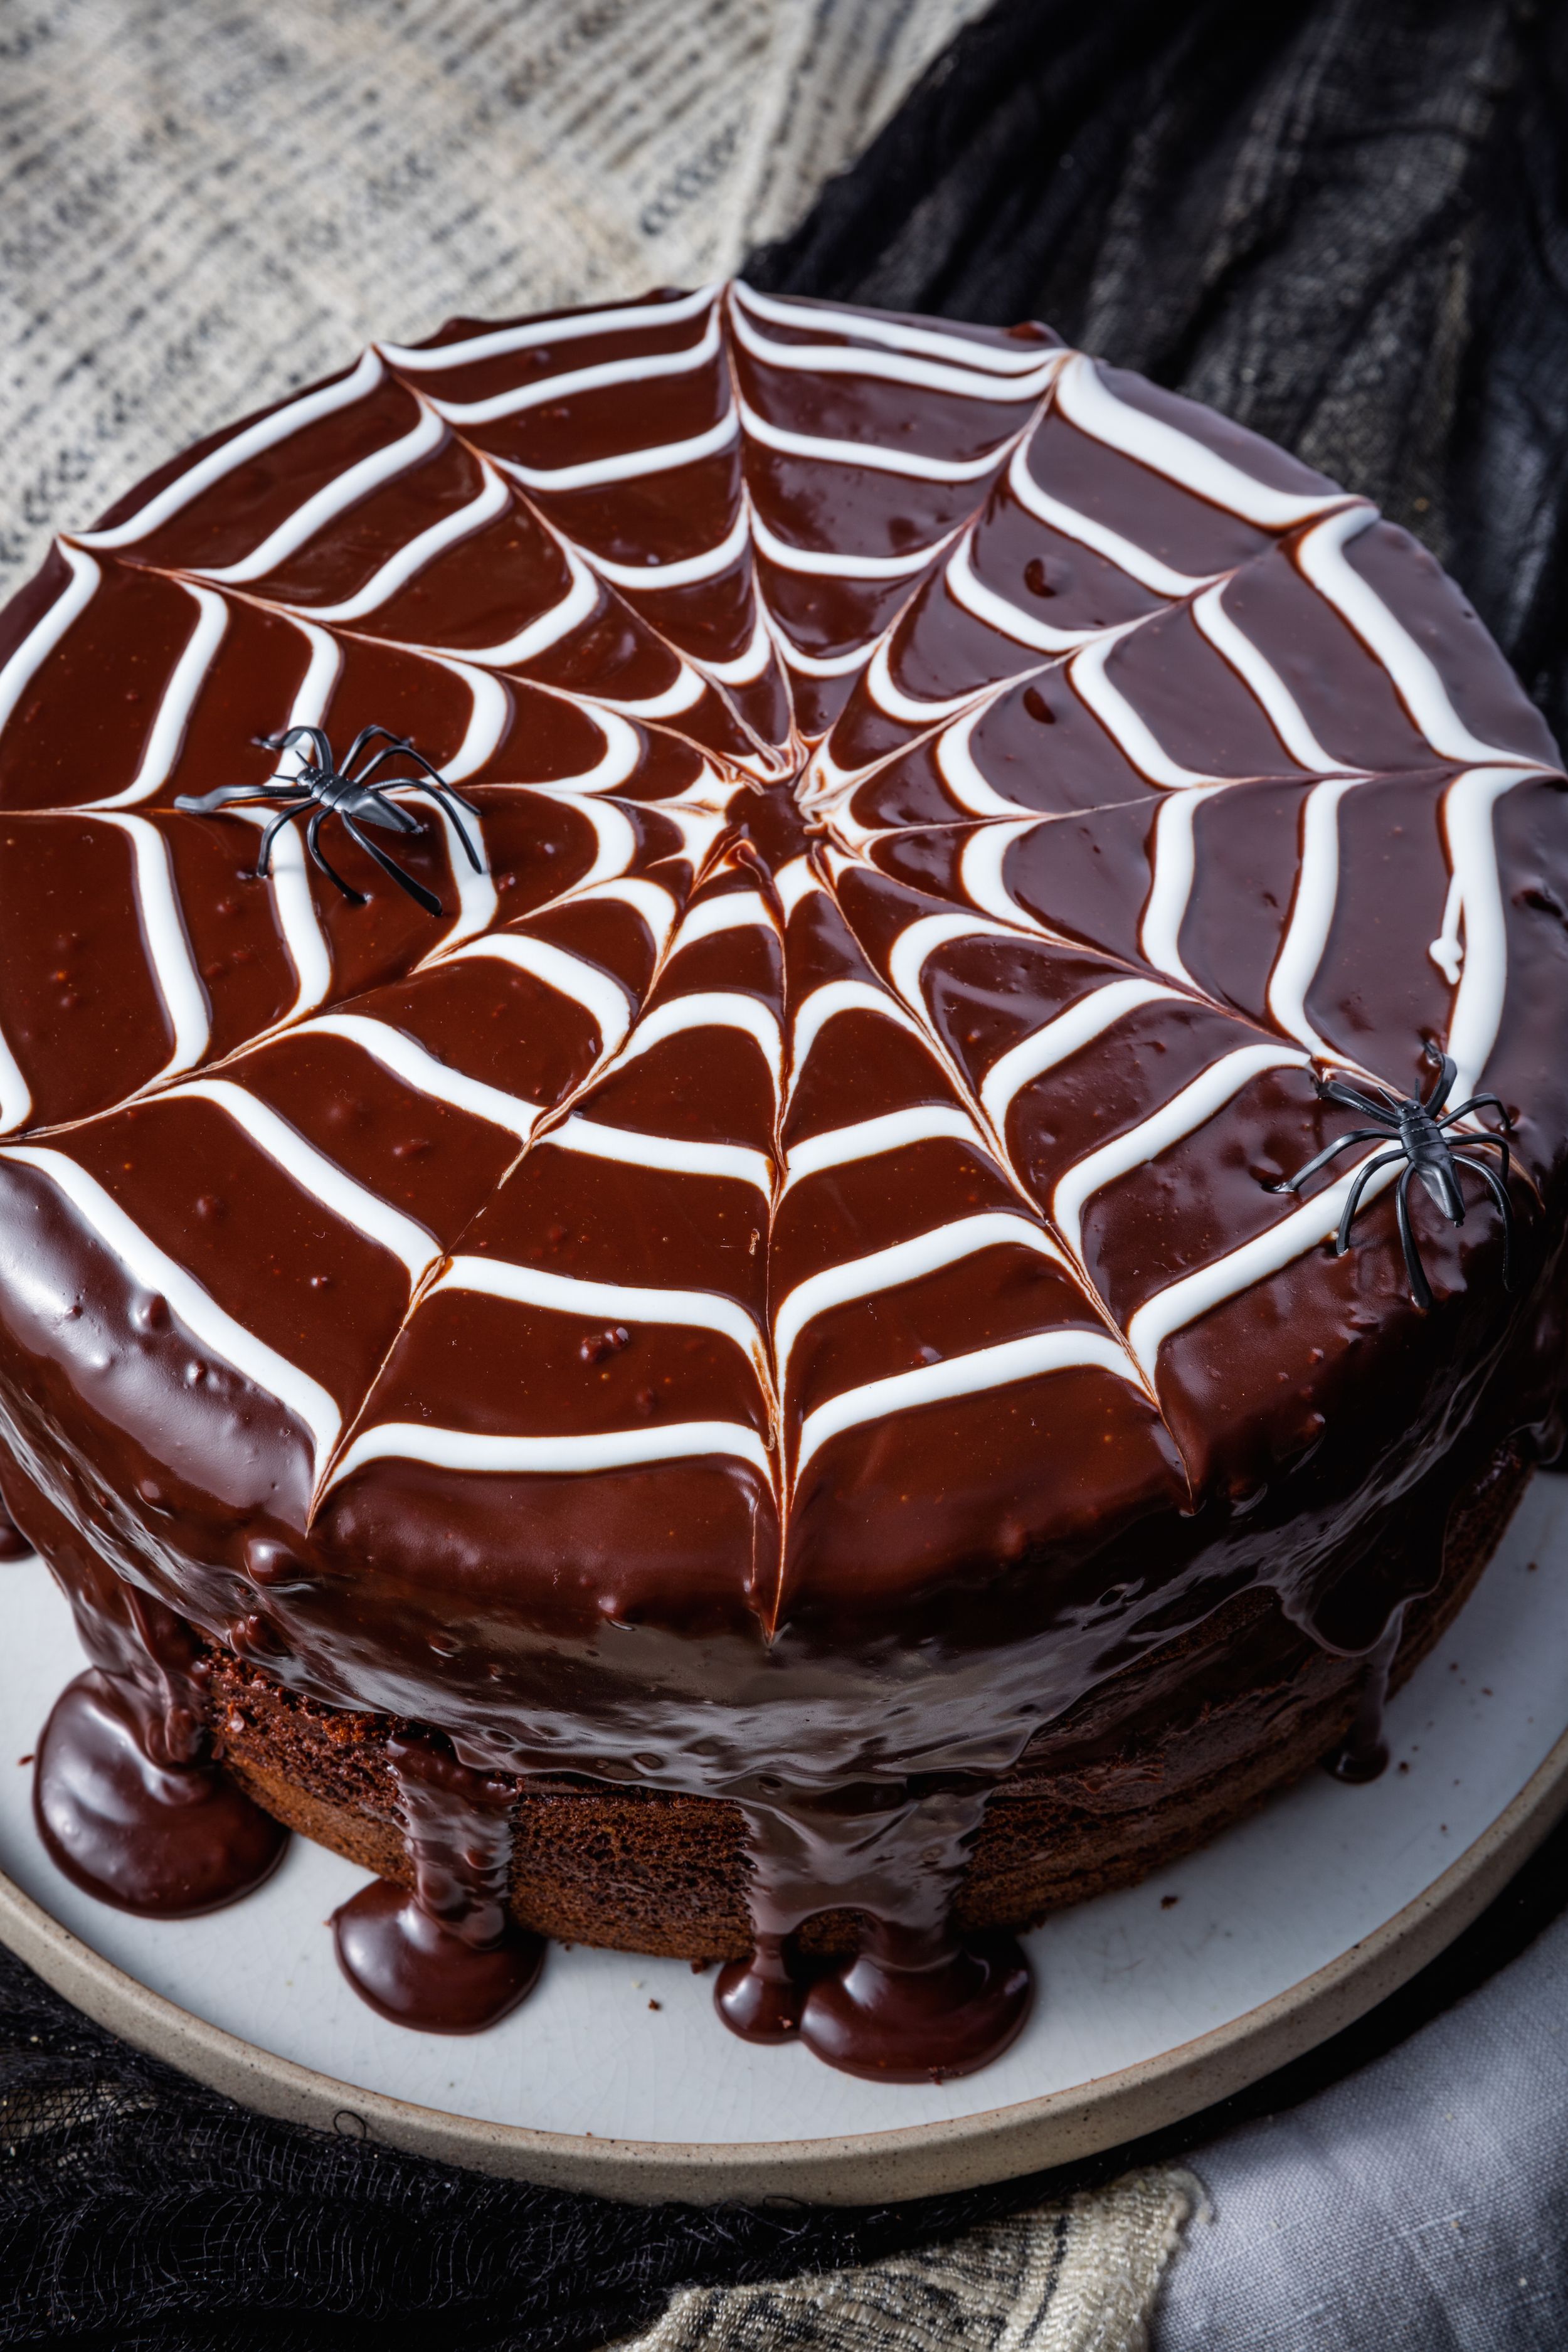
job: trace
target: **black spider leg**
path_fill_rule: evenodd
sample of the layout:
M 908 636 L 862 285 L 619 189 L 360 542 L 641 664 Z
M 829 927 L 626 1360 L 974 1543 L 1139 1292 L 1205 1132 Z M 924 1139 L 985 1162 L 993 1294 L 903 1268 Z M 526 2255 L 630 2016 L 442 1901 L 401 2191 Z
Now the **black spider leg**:
M 266 878 L 270 875 L 272 846 L 278 835 L 310 804 L 308 797 L 295 797 L 268 824 L 263 833 L 258 851 L 255 871 L 258 878 Z
M 350 781 L 363 782 L 363 778 L 353 778 L 351 772 L 356 761 L 368 744 L 377 737 L 385 738 L 385 749 L 376 755 L 377 759 L 387 757 L 393 750 L 413 750 L 409 740 L 395 736 L 389 729 L 380 725 L 366 725 L 356 736 L 338 768 L 338 772 Z
M 1449 1147 L 1450 1158 L 1462 1158 L 1465 1151 L 1474 1148 L 1491 1147 L 1499 1150 L 1501 1155 L 1500 1171 L 1503 1183 L 1509 1182 L 1511 1157 L 1510 1145 L 1506 1138 L 1488 1130 L 1468 1132 Z
M 333 762 L 330 741 L 324 730 L 318 726 L 300 724 L 273 734 L 254 739 L 260 747 L 277 751 L 291 749 L 301 739 L 310 742 L 315 754 L 314 765 L 320 770 L 329 772 L 332 772 Z
M 1500 1099 L 1491 1093 L 1481 1093 L 1469 1097 L 1463 1103 L 1446 1112 L 1435 1123 L 1440 1128 L 1445 1128 L 1484 1107 L 1494 1108 L 1506 1129 L 1512 1129 L 1512 1118 Z
M 1303 1182 L 1343 1150 L 1362 1142 L 1386 1140 L 1391 1133 L 1390 1128 L 1385 1125 L 1375 1128 L 1364 1128 L 1351 1131 L 1329 1144 L 1291 1177 L 1270 1188 L 1277 1192 L 1297 1193 Z
M 443 912 L 441 901 L 422 884 L 406 873 L 363 832 L 354 819 L 340 812 L 345 831 L 405 892 L 429 915 L 439 917 Z
M 1503 1241 L 1502 1281 L 1505 1291 L 1513 1291 L 1513 1218 L 1511 1203 L 1506 1187 L 1508 1146 L 1500 1138 L 1487 1139 L 1498 1144 L 1505 1155 L 1502 1179 L 1484 1162 L 1473 1160 L 1467 1150 L 1457 1150 L 1450 1155 L 1457 1164 L 1470 1169 L 1483 1180 L 1498 1207 L 1501 1219 Z
M 1396 1148 L 1374 1156 L 1359 1172 L 1354 1179 L 1345 1202 L 1336 1234 L 1335 1255 L 1343 1255 L 1349 1246 L 1349 1234 L 1365 1187 L 1371 1177 L 1382 1168 L 1391 1165 L 1405 1158 L 1402 1148 Z
M 1315 1080 L 1317 1091 L 1321 1098 L 1344 1108 L 1355 1109 L 1369 1117 L 1387 1122 L 1396 1118 L 1401 1106 L 1399 1098 L 1379 1085 L 1377 1090 L 1383 1100 L 1374 1101 L 1342 1079 Z
M 1422 1101 L 1422 1107 L 1430 1117 L 1441 1110 L 1458 1074 L 1458 1066 L 1453 1059 L 1428 1041 L 1424 1042 L 1423 1051 L 1426 1058 L 1438 1066 L 1438 1075 L 1428 1096 Z
M 359 782 L 365 785 L 384 759 L 403 754 L 414 760 L 425 772 L 425 777 L 384 778 L 374 789 L 381 792 L 400 782 L 424 791 L 442 806 L 452 822 L 476 874 L 489 870 L 480 855 L 477 852 L 463 824 L 461 813 L 479 823 L 479 812 L 461 797 L 421 751 L 406 740 L 394 738 L 368 764 Z
M 202 795 L 178 795 L 174 805 L 182 811 L 205 814 L 220 811 L 231 803 L 238 801 L 276 800 L 280 796 L 273 786 L 281 785 L 292 786 L 298 779 L 275 776 L 255 785 L 235 783 L 218 786 Z
M 321 845 L 320 838 L 321 824 L 331 810 L 317 804 L 307 825 L 306 841 L 310 855 L 320 869 L 333 882 L 348 902 L 355 906 L 363 906 L 367 903 L 365 897 L 347 882 L 331 864 Z M 345 827 L 353 833 L 353 829 L 345 818 Z
M 1413 1300 L 1419 1309 L 1429 1312 L 1435 1303 L 1425 1275 L 1416 1245 L 1409 1211 L 1408 1193 L 1411 1181 L 1418 1171 L 1415 1163 L 1405 1165 L 1396 1188 L 1396 1206 L 1398 1227 Z M 1374 1160 L 1373 1167 L 1383 1163 Z

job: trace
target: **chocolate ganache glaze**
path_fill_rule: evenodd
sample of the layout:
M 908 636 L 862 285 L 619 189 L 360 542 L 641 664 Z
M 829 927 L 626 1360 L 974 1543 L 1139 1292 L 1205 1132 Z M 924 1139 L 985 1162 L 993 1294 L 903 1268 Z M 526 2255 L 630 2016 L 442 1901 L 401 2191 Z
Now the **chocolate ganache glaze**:
M 0 622 L 0 1396 L 9 1507 L 73 1593 L 94 1665 L 51 1727 L 38 1802 L 57 1854 L 117 1900 L 166 1901 L 179 1822 L 208 1840 L 185 1904 L 254 1882 L 277 1842 L 241 1815 L 196 1830 L 220 1780 L 169 1679 L 224 1652 L 305 1701 L 388 1716 L 410 1885 L 370 1887 L 336 1922 L 350 1977 L 389 2015 L 456 2030 L 489 2021 L 528 1990 L 540 1952 L 505 1914 L 509 1793 L 532 1775 L 728 1800 L 745 1816 L 755 1950 L 718 1982 L 727 2021 L 879 2077 L 964 2071 L 1005 2046 L 1030 1996 L 1016 1945 L 957 1936 L 951 1909 L 990 1793 L 1046 1726 L 1254 1586 L 1328 1650 L 1365 1658 L 1366 1703 L 1340 1769 L 1368 1770 L 1402 1608 L 1438 1580 L 1448 1504 L 1513 1432 L 1547 1425 L 1562 1378 L 1559 1263 L 1568 1116 L 1568 817 L 1554 746 L 1480 625 L 1432 559 L 1362 500 L 1220 417 L 1022 328 L 1005 332 L 766 298 L 733 284 L 375 348 L 335 379 L 196 446 L 54 552 Z M 1337 1257 L 1331 1242 L 1368 1144 L 1287 1193 L 1279 1186 L 1351 1124 L 1314 1079 L 1416 1092 L 1435 1045 L 1508 1107 L 1517 1267 L 1505 1289 L 1498 1210 L 1471 1185 L 1462 1225 L 1412 1194 L 1431 1311 L 1412 1303 L 1384 1171 Z M 443 804 L 394 783 L 419 828 L 391 842 L 435 917 L 332 829 L 340 894 L 288 822 L 257 876 L 264 807 L 176 805 L 305 764 L 261 740 L 310 726 L 341 755 L 365 726 L 407 737 L 476 814 L 477 866 Z M 850 1957 L 803 1966 L 797 1931 L 842 1910 L 861 1923 Z M 133 1749 L 146 1767 L 112 1853 L 102 1827 Z

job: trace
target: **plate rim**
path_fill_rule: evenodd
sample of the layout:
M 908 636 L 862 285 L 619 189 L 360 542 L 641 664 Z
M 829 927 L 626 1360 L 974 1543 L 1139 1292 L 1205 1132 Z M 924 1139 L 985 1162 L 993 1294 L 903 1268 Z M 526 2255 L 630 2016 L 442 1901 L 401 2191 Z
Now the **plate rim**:
M 824 2138 L 768 2142 L 658 2142 L 559 2133 L 468 2117 L 347 2084 L 249 2042 L 154 1991 L 79 1937 L 0 1872 L 0 1941 L 94 2021 L 248 2108 L 275 2119 L 365 2139 L 479 2172 L 636 2203 L 754 2201 L 778 2197 L 827 2205 L 895 2201 L 995 2182 L 1089 2156 L 1189 2118 L 1327 2040 L 1407 1981 L 1475 1919 L 1568 1811 L 1568 1727 L 1513 1799 L 1434 1881 L 1377 1928 L 1291 1986 L 1204 2034 L 1104 2076 L 961 2118 Z

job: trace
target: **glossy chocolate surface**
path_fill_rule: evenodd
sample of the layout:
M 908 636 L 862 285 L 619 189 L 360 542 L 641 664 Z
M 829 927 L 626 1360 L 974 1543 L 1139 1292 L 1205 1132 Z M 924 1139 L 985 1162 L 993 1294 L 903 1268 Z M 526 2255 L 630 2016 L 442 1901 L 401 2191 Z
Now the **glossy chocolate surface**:
M 1023 2014 L 1010 1961 L 955 1958 L 942 1922 L 987 1788 L 1082 1693 L 1255 1581 L 1331 1647 L 1364 1652 L 1437 1569 L 1446 1502 L 1489 1444 L 1547 1412 L 1563 1353 L 1556 1284 L 1568 1121 L 1568 811 L 1553 744 L 1472 612 L 1427 555 L 1357 499 L 1220 418 L 1019 328 L 1008 333 L 763 299 L 738 286 L 379 348 L 335 380 L 178 459 L 57 551 L 0 620 L 0 1410 L 21 1471 L 121 1580 L 301 1692 L 435 1727 L 468 1772 L 563 1771 L 733 1798 L 751 1822 L 763 1978 L 805 1916 L 847 1904 L 879 1924 L 857 1969 L 958 1986 L 1000 2035 Z M 1358 1154 L 1291 1199 L 1273 1188 L 1348 1124 L 1312 1087 L 1328 1067 L 1409 1094 L 1433 1043 L 1513 1115 L 1522 1286 L 1503 1292 L 1497 1214 L 1479 1196 L 1458 1228 L 1415 1204 L 1433 1312 L 1411 1305 L 1385 1190 L 1338 1259 L 1327 1248 Z M 272 772 L 258 737 L 301 723 L 410 736 L 479 814 L 489 872 L 476 877 L 429 803 L 397 855 L 444 903 L 432 920 L 332 829 L 328 851 L 367 903 L 345 902 L 287 829 L 257 880 L 258 815 L 194 816 L 174 802 Z M 721 1992 L 755 2027 L 818 2006 L 835 2062 L 895 2069 L 852 1968 L 832 1993 Z

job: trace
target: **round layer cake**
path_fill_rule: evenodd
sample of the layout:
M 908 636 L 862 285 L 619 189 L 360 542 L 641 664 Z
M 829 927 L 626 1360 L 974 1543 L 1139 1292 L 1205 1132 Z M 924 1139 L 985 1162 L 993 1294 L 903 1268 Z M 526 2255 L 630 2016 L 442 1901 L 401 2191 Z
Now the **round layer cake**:
M 377 347 L 335 379 L 195 447 L 56 551 L 0 620 L 0 1406 L 9 1508 L 71 1592 L 93 1668 L 61 1699 L 39 1753 L 38 1816 L 58 1859 L 114 1901 L 190 1911 L 256 1882 L 289 1823 L 380 1874 L 338 1917 L 339 1955 L 369 2000 L 411 2023 L 483 2024 L 527 1990 L 542 1932 L 720 1960 L 722 2014 L 871 2074 L 972 2067 L 1017 2030 L 1029 1986 L 1009 1928 L 1170 1858 L 1326 1752 L 1373 1769 L 1381 1695 L 1458 1607 L 1555 1421 L 1568 1108 L 1568 809 L 1547 730 L 1435 561 L 1362 500 L 1218 416 L 1021 327 L 1005 332 L 767 298 L 735 284 Z

